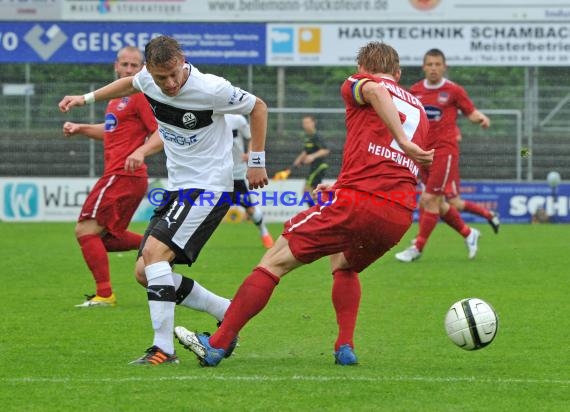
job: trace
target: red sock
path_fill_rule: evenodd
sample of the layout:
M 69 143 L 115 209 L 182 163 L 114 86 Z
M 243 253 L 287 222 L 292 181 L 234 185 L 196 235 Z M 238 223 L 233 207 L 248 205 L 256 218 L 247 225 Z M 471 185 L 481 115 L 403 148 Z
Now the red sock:
M 102 240 L 107 251 L 110 252 L 122 251 L 137 250 L 142 242 L 143 236 L 139 234 L 132 232 L 126 231 L 117 236 L 114 236 L 110 234 L 105 235 Z
M 110 278 L 109 265 L 107 252 L 100 236 L 94 234 L 92 235 L 86 235 L 82 236 L 78 239 L 84 259 L 91 272 L 96 284 L 96 294 L 102 297 L 109 297 L 112 293 Z
M 335 351 L 337 351 L 341 345 L 348 344 L 354 349 L 353 339 L 361 295 L 361 288 L 358 273 L 350 270 L 336 270 L 333 274 L 332 299 L 338 326 L 338 337 L 335 343 Z
M 490 211 L 474 202 L 470 201 L 464 201 L 464 211 L 470 213 L 478 215 L 488 220 L 492 219 L 492 215 Z
M 433 231 L 437 224 L 439 220 L 439 214 L 430 212 L 424 210 L 420 223 L 419 231 L 415 244 L 416 248 L 421 252 L 426 244 L 429 237 Z
M 442 218 L 446 223 L 462 235 L 464 238 L 468 236 L 471 230 L 465 223 L 461 217 L 460 213 L 455 208 L 450 206 L 448 211 Z
M 265 307 L 280 279 L 266 269 L 257 266 L 250 275 L 243 281 L 225 314 L 222 324 L 215 333 L 211 336 L 210 341 L 211 346 L 215 348 L 222 348 L 226 350 L 245 324 Z

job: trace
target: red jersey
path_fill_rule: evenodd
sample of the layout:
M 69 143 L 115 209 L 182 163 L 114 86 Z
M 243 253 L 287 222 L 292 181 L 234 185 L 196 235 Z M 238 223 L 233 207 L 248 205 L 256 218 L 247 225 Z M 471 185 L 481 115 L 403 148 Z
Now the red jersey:
M 146 137 L 157 129 L 157 123 L 149 104 L 141 92 L 130 96 L 110 100 L 106 109 L 105 117 L 104 150 L 104 175 L 114 175 L 147 176 L 147 168 L 144 164 L 133 173 L 124 170 L 126 157 L 145 142 Z
M 411 93 L 415 95 L 422 103 L 427 114 L 430 126 L 428 136 L 426 141 L 427 149 L 436 149 L 441 153 L 447 153 L 458 154 L 459 150 L 457 139 L 458 134 L 457 121 L 458 110 L 468 117 L 475 109 L 474 105 L 463 88 L 450 80 L 443 78 L 439 85 L 429 85 L 426 80 L 419 81 L 410 88 Z
M 421 147 L 424 147 L 424 139 L 428 131 L 429 124 L 421 102 L 410 93 L 400 87 L 393 80 L 366 74 L 356 74 L 349 77 L 341 87 L 341 94 L 345 103 L 347 136 L 344 148 L 342 164 L 335 188 L 343 187 L 378 195 L 393 192 L 409 193 L 415 191 L 419 168 L 400 148 L 387 127 L 370 104 L 364 102 L 362 98 L 362 86 L 370 81 L 384 85 L 390 93 L 402 120 L 402 124 L 408 138 Z

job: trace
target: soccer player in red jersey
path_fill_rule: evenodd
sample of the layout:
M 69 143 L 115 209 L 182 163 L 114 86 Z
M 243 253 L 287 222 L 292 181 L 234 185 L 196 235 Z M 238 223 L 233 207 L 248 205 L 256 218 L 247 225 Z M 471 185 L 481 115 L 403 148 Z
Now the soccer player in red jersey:
M 415 200 L 416 177 L 420 164 L 430 164 L 434 151 L 425 152 L 421 147 L 428 130 L 428 121 L 420 101 L 411 94 L 398 86 L 400 71 L 398 53 L 391 47 L 381 42 L 371 42 L 360 49 L 357 58 L 358 72 L 347 79 L 341 87 L 341 94 L 345 103 L 347 136 L 341 170 L 336 182 L 332 187 L 322 184 L 315 188 L 319 194 L 329 193 L 332 200 L 319 203 L 295 216 L 285 223 L 283 232 L 273 247 L 266 252 L 257 266 L 241 285 L 227 310 L 222 325 L 211 337 L 189 331 L 180 325 L 174 329 L 179 341 L 198 356 L 203 366 L 215 366 L 221 361 L 234 338 L 246 323 L 264 308 L 281 278 L 294 269 L 329 255 L 333 277 L 332 300 L 336 313 L 339 332 L 335 347 L 335 363 L 342 365 L 357 364 L 357 358 L 354 351 L 353 336 L 361 294 L 358 274 L 397 244 L 411 224 Z
M 459 145 L 460 133 L 457 123 L 458 109 L 472 122 L 478 124 L 485 128 L 489 127 L 490 121 L 488 117 L 476 109 L 465 90 L 460 86 L 444 77 L 447 67 L 444 54 L 438 49 L 430 49 L 424 56 L 423 68 L 426 78 L 412 85 L 410 90 L 422 103 L 428 116 L 430 125 L 427 141 L 427 148 L 435 150 L 434 163 L 428 168 L 422 168 L 421 177 L 425 187 L 420 197 L 420 209 L 419 232 L 411 247 L 395 255 L 398 260 L 404 262 L 412 262 L 420 257 L 431 233 L 441 218 L 464 237 L 470 259 L 474 258 L 477 252 L 479 231 L 466 225 L 458 211 L 464 211 L 477 214 L 487 219 L 496 233 L 499 227 L 498 215 L 472 202 L 461 199 L 459 192 Z
M 143 94 L 141 93 L 128 97 L 113 99 L 108 104 L 105 114 L 105 122 L 98 124 L 82 124 L 67 122 L 62 126 L 64 136 L 83 135 L 94 140 L 103 140 L 104 152 L 104 173 L 91 190 L 81 210 L 75 232 L 85 261 L 91 272 L 96 284 L 96 293 L 75 307 L 112 306 L 116 305 L 116 298 L 112 290 L 107 252 L 134 250 L 138 249 L 142 239 L 141 235 L 126 230 L 130 221 L 147 190 L 148 178 L 146 164 L 133 171 L 125 171 L 126 156 L 145 143 L 148 136 L 157 129 L 157 124 L 151 109 Z M 143 68 L 143 55 L 137 47 L 128 46 L 118 52 L 114 67 L 117 77 L 121 78 L 133 75 Z

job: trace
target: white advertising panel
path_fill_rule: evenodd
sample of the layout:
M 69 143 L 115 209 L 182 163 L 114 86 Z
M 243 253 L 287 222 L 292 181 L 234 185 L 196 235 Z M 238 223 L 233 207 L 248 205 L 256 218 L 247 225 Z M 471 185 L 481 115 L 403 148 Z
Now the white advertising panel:
M 0 178 L 0 220 L 5 221 L 76 221 L 82 206 L 91 188 L 95 183 L 97 179 L 81 178 L 15 178 Z
M 387 42 L 399 52 L 401 66 L 418 66 L 422 64 L 423 53 L 435 46 L 445 52 L 449 65 L 476 66 L 564 66 L 570 62 L 570 24 L 524 23 L 483 23 L 436 23 L 414 24 L 410 23 L 390 24 L 355 23 L 345 24 L 268 24 L 267 29 L 267 65 L 336 66 L 342 65 L 355 66 L 355 59 L 358 49 L 371 40 Z
M 570 21 L 570 5 L 567 1 L 507 0 L 492 2 L 485 0 L 281 0 L 74 0 L 62 0 L 62 19 L 76 21 L 149 21 L 172 22 L 176 21 L 197 22 L 330 22 L 379 22 L 398 21 L 402 22 L 457 21 Z
M 61 0 L 0 0 L 0 20 L 4 20 L 8 21 L 13 20 L 27 21 L 34 20 L 57 20 L 61 19 Z
M 80 213 L 81 208 L 89 192 L 96 182 L 96 178 L 72 178 L 6 177 L 0 179 L 0 221 L 21 222 L 69 222 L 76 221 Z M 303 202 L 303 191 L 304 179 L 291 179 L 284 181 L 271 181 L 269 185 L 262 189 L 251 191 L 250 197 L 252 205 L 259 206 L 264 212 L 264 218 L 266 222 L 282 222 L 306 208 Z M 155 208 L 161 205 L 166 179 L 150 179 L 149 180 L 149 190 L 133 217 L 133 221 L 148 222 Z

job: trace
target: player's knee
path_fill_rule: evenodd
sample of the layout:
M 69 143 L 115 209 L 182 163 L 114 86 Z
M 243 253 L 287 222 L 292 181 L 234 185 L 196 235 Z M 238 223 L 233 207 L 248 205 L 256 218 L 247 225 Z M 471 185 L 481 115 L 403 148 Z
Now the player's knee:
M 144 262 L 151 262 L 149 263 L 155 262 L 157 257 L 159 256 L 159 252 L 153 243 L 154 243 L 152 239 L 147 239 L 147 241 L 143 247 L 141 255 Z
M 420 203 L 421 207 L 430 212 L 437 213 L 440 208 L 442 202 L 440 201 L 442 200 L 440 196 L 428 195 L 426 195 L 421 197 Z
M 79 222 L 78 225 L 77 223 L 74 229 L 75 235 L 75 237 L 78 239 L 86 234 L 84 232 L 82 226 Z
M 277 276 L 281 277 L 297 267 L 304 265 L 294 257 L 289 247 L 287 239 L 282 236 L 280 236 L 275 242 L 274 246 L 265 253 L 258 265 L 267 269 Z
M 448 199 L 449 204 L 456 208 L 456 209 L 461 210 L 464 208 L 464 205 L 460 197 L 454 197 Z
M 81 236 L 91 235 L 99 235 L 103 232 L 104 228 L 98 225 L 95 220 L 84 220 L 77 223 L 75 227 L 75 235 L 78 240 Z
M 138 283 L 144 287 L 148 286 L 147 285 L 147 281 L 144 269 L 144 262 L 142 258 L 139 258 L 136 263 L 135 268 L 135 278 Z

